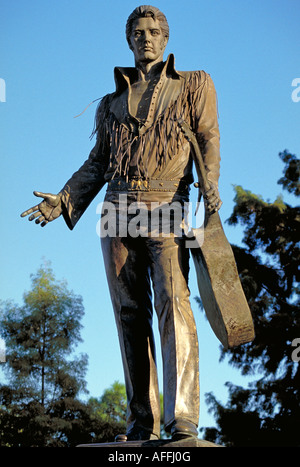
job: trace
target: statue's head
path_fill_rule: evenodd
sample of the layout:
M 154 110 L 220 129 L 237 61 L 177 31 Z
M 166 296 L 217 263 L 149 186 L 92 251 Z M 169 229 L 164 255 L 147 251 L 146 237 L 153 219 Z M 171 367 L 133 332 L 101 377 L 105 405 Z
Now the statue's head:
M 143 5 L 136 8 L 130 15 L 127 20 L 126 27 L 126 38 L 130 48 L 131 48 L 130 35 L 131 37 L 133 22 L 140 18 L 149 17 L 153 19 L 158 21 L 163 34 L 168 42 L 169 36 L 169 26 L 166 18 L 164 14 L 156 7 L 148 5 Z
M 128 18 L 126 26 L 126 38 L 130 48 L 134 53 L 136 61 L 142 60 L 143 56 L 145 61 L 153 61 L 159 52 L 162 55 L 166 47 L 169 37 L 169 28 L 167 20 L 165 16 L 158 8 L 147 5 L 143 5 L 138 7 L 132 12 Z M 144 45 L 147 41 L 149 41 L 148 47 Z

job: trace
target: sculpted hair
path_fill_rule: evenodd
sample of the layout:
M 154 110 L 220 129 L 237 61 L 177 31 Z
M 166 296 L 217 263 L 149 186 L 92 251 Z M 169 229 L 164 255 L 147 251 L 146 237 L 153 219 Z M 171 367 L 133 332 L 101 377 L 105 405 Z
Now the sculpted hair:
M 166 18 L 164 14 L 156 7 L 148 5 L 143 5 L 136 8 L 130 15 L 127 20 L 126 27 L 126 38 L 130 48 L 131 48 L 130 39 L 133 24 L 136 19 L 147 17 L 151 17 L 155 20 L 159 21 L 162 32 L 167 39 L 169 38 L 169 26 Z

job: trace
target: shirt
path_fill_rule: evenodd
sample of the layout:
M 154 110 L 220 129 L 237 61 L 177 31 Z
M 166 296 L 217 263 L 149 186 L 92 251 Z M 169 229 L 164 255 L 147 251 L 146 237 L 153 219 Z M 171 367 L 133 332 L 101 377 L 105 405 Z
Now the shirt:
M 94 134 L 96 138 L 96 143 L 88 158 L 78 171 L 74 173 L 61 191 L 64 218 L 69 228 L 72 229 L 88 206 L 104 185 L 112 180 L 120 179 L 126 181 L 137 178 L 143 180 L 163 180 L 186 181 L 187 185 L 193 182 L 192 166 L 193 162 L 190 145 L 176 121 L 181 118 L 188 123 L 196 135 L 202 154 L 207 172 L 207 178 L 216 186 L 218 185 L 220 161 L 219 129 L 218 124 L 216 94 L 213 82 L 209 74 L 202 70 L 189 72 L 175 71 L 174 56 L 170 54 L 157 73 L 149 96 L 149 103 L 145 117 L 139 119 L 139 108 L 135 117 L 130 110 L 130 99 L 133 85 L 138 80 L 138 68 L 126 68 L 116 67 L 114 71 L 116 90 L 102 99 L 96 111 Z M 163 197 L 167 199 L 166 194 L 156 192 L 155 196 L 150 192 L 143 195 L 145 199 L 159 200 Z

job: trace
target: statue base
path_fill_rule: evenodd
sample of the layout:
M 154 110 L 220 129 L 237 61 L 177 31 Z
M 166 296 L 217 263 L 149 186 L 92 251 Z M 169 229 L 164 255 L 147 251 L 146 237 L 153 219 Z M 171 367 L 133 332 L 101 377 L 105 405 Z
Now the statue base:
M 99 443 L 81 444 L 76 447 L 97 447 L 118 449 L 125 448 L 144 448 L 148 447 L 154 449 L 160 448 L 167 449 L 187 448 L 210 447 L 223 447 L 208 441 L 196 438 L 186 438 L 179 440 L 175 441 L 171 439 L 150 440 L 144 441 L 137 441 L 115 442 Z

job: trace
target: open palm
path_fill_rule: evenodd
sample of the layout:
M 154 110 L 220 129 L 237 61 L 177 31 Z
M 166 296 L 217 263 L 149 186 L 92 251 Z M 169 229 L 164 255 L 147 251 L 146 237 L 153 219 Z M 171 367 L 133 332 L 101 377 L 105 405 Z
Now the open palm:
M 30 214 L 29 221 L 31 221 L 35 219 L 35 223 L 39 224 L 43 227 L 49 222 L 53 221 L 61 215 L 62 211 L 61 199 L 60 195 L 57 195 L 49 193 L 45 193 L 34 191 L 34 196 L 40 197 L 44 199 L 41 203 L 25 211 L 21 215 L 22 218 Z

